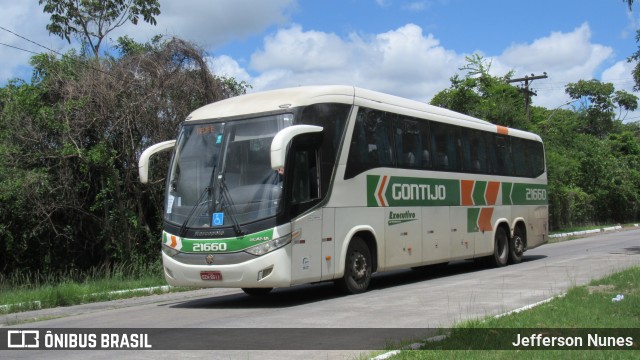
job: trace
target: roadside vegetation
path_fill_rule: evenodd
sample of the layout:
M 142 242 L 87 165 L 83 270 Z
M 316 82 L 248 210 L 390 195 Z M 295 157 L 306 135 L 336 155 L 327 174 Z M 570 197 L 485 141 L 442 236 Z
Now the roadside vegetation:
M 630 350 L 513 350 L 464 350 L 467 349 L 488 349 L 495 343 L 497 348 L 506 343 L 496 341 L 500 335 L 520 333 L 524 336 L 539 333 L 535 329 L 547 329 L 547 333 L 558 336 L 582 335 L 586 333 L 596 333 L 598 329 L 619 329 L 620 336 L 627 337 L 634 333 L 638 335 L 640 326 L 640 265 L 592 282 L 588 285 L 571 288 L 564 297 L 559 297 L 531 309 L 497 318 L 493 317 L 465 322 L 451 328 L 451 335 L 444 340 L 425 343 L 421 350 L 405 350 L 391 359 L 395 360 L 460 359 L 636 359 L 640 350 L 640 340 L 636 336 Z M 558 329 L 570 329 L 559 333 Z M 614 302 L 614 298 L 621 299 Z M 509 342 L 516 338 L 509 338 Z M 508 329 L 520 329 L 515 331 Z
M 4 314 L 18 312 L 63 306 L 68 306 L 94 302 L 128 298 L 159 293 L 182 291 L 186 289 L 167 286 L 163 276 L 160 261 L 145 266 L 135 267 L 131 266 L 99 267 L 86 272 L 72 271 L 57 274 L 27 273 L 22 275 L 14 273 L 8 276 L 0 274 L 0 314 Z

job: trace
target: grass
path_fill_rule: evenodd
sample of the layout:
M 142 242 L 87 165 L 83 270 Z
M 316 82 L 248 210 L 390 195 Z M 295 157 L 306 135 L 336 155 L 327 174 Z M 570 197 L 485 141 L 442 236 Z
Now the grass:
M 95 268 L 87 272 L 70 271 L 59 274 L 14 274 L 7 276 L 0 274 L 0 313 L 10 313 L 45 308 L 74 305 L 92 302 L 135 297 L 144 294 L 166 292 L 166 282 L 163 277 L 161 264 L 157 263 L 136 267 L 130 266 L 103 266 Z M 139 292 L 118 292 L 123 290 L 140 289 L 147 289 L 150 288 L 158 288 Z M 171 288 L 168 291 L 179 291 L 183 289 Z
M 571 288 L 566 295 L 529 310 L 497 318 L 493 317 L 465 322 L 451 328 L 451 334 L 445 340 L 426 344 L 423 348 L 429 350 L 404 350 L 392 360 L 417 359 L 526 359 L 572 359 L 576 358 L 591 359 L 637 359 L 640 346 L 640 265 L 598 280 L 594 280 L 588 285 Z M 516 340 L 516 334 L 520 334 L 524 337 L 539 333 L 551 336 L 576 336 L 582 338 L 587 345 L 587 334 L 592 334 L 603 332 L 613 336 L 632 337 L 634 343 L 630 351 L 593 349 L 587 350 L 555 350 L 533 351 L 520 347 L 515 349 L 509 344 Z M 619 294 L 624 295 L 624 299 L 618 302 L 611 301 Z M 451 349 L 493 349 L 491 350 L 449 350 Z

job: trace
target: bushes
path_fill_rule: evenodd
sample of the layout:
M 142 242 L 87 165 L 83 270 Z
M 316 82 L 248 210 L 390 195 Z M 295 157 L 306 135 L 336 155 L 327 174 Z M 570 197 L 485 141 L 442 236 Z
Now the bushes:
M 156 37 L 153 43 L 123 51 L 122 57 L 96 60 L 71 52 L 60 58 L 49 55 L 33 56 L 34 74 L 31 84 L 16 79 L 0 90 L 0 262 L 0 272 L 65 272 L 77 269 L 82 271 L 102 264 L 139 264 L 153 262 L 159 257 L 163 185 L 144 187 L 138 181 L 137 160 L 140 153 L 151 144 L 174 138 L 180 123 L 197 107 L 245 91 L 246 84 L 213 76 L 207 67 L 202 51 L 177 38 L 163 43 Z M 153 170 L 156 179 L 164 178 L 167 158 L 156 161 Z

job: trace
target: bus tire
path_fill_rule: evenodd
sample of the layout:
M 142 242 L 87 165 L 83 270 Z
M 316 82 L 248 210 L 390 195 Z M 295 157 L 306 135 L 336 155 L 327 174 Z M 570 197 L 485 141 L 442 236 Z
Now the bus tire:
M 494 237 L 494 250 L 493 255 L 489 257 L 489 264 L 494 267 L 502 267 L 507 265 L 509 256 L 509 239 L 506 231 L 503 226 L 499 226 L 496 230 Z
M 509 243 L 509 262 L 513 264 L 521 263 L 524 251 L 526 244 L 526 235 L 521 225 L 517 225 L 514 231 L 514 234 Z
M 252 296 L 265 296 L 269 294 L 273 289 L 274 288 L 242 288 L 242 289 L 245 293 L 246 294 Z
M 337 282 L 338 286 L 345 292 L 349 294 L 356 294 L 365 292 L 367 290 L 371 280 L 372 270 L 372 264 L 371 253 L 365 242 L 360 237 L 354 237 L 348 247 L 346 256 L 344 277 Z

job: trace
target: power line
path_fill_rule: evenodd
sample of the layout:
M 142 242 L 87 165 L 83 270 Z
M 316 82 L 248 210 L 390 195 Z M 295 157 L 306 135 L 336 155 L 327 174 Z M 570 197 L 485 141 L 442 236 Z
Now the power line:
M 12 34 L 18 37 L 36 45 L 45 49 L 51 52 L 61 56 L 66 56 L 59 52 L 41 44 L 5 28 L 0 25 L 0 29 Z M 123 81 L 127 81 L 101 69 L 95 67 L 89 64 L 83 62 L 81 64 L 91 69 L 112 77 L 117 80 Z M 2 45 L 6 46 L 27 52 L 38 55 L 40 55 L 43 53 L 39 53 L 9 45 L 8 44 L 0 43 Z
M 29 42 L 34 44 L 47 50 L 62 56 L 64 55 L 54 50 L 36 42 L 23 36 L 5 28 L 1 26 L 0 25 L 0 29 L 1 29 L 14 35 Z M 24 50 L 25 51 L 31 52 L 32 51 Z M 19 49 L 22 50 L 24 49 Z
M 11 45 L 3 43 L 0 43 L 0 45 L 1 45 L 12 48 L 26 52 L 31 53 L 37 55 L 41 54 L 33 51 L 29 50 L 28 50 Z

